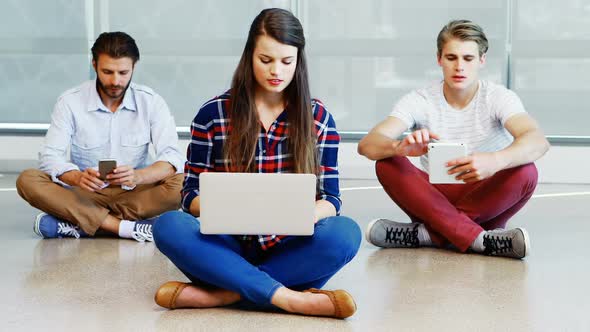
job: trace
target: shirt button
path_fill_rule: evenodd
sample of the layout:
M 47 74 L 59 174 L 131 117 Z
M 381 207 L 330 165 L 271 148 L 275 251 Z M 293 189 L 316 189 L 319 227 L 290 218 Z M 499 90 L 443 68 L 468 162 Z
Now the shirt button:
M 263 154 L 266 154 L 266 150 L 263 150 Z

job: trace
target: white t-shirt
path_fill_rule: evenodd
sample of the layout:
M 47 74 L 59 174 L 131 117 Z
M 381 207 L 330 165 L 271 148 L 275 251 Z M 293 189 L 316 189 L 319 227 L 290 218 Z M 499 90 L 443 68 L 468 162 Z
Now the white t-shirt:
M 464 109 L 458 110 L 449 105 L 443 95 L 443 82 L 436 82 L 424 88 L 415 90 L 405 95 L 394 107 L 390 115 L 398 118 L 404 122 L 410 131 L 425 128 L 439 135 L 442 141 L 466 143 L 469 154 L 476 152 L 492 152 L 502 150 L 512 143 L 514 137 L 503 127 L 507 120 L 515 114 L 526 112 L 520 98 L 512 91 L 501 85 L 480 79 L 478 91 L 470 103 Z M 421 162 L 424 169 L 428 169 L 427 154 L 421 157 Z

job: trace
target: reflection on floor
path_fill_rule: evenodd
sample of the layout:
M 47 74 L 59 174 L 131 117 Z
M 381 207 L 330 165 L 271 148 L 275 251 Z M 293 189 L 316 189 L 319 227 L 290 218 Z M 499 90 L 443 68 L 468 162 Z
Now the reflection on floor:
M 532 237 L 532 254 L 523 261 L 482 256 L 428 248 L 415 249 L 379 250 L 364 241 L 357 257 L 328 283 L 327 289 L 344 288 L 354 296 L 358 305 L 358 314 L 344 321 L 274 313 L 244 311 L 224 308 L 218 309 L 166 311 L 153 303 L 154 290 L 166 280 L 185 280 L 181 273 L 160 254 L 153 244 L 144 244 L 119 239 L 41 240 L 32 235 L 32 222 L 37 211 L 20 199 L 15 190 L 0 190 L 0 202 L 4 217 L 0 227 L 0 263 L 2 267 L 0 330 L 113 331 L 239 330 L 396 331 L 589 331 L 590 293 L 590 265 L 588 261 L 590 225 L 588 221 L 589 195 L 534 198 L 511 222 L 511 226 L 525 226 Z M 353 217 L 364 228 L 371 218 L 385 216 L 402 221 L 408 220 L 380 189 L 343 191 L 344 214 Z M 590 186 L 576 185 L 540 185 L 536 194 L 590 191 Z M 377 186 L 373 181 L 350 180 L 341 182 L 343 188 Z M 0 176 L 0 188 L 14 188 L 14 175 Z

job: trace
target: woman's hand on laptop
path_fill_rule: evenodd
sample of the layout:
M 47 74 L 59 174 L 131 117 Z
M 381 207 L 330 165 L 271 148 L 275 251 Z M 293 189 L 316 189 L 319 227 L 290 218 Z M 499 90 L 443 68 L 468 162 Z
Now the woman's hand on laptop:
M 474 153 L 474 154 L 449 161 L 445 166 L 453 168 L 447 174 L 457 174 L 456 179 L 464 181 L 466 183 L 476 182 L 490 177 L 502 169 L 501 164 L 496 153 Z
M 440 139 L 438 135 L 434 133 L 427 129 L 419 129 L 409 134 L 396 144 L 395 148 L 394 146 L 395 155 L 400 156 L 409 156 L 416 157 L 421 156 L 427 153 L 428 149 L 428 143 L 433 139 Z

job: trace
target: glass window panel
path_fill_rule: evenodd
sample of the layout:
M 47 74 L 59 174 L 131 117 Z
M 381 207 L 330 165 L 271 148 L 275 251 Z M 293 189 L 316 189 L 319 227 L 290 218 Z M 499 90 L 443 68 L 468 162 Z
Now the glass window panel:
M 586 98 L 590 93 L 590 81 L 587 76 L 590 71 L 590 47 L 588 41 L 590 37 L 590 1 L 566 0 L 559 2 L 544 0 L 520 0 L 514 2 L 515 14 L 513 41 L 514 47 L 512 73 L 513 88 L 520 96 L 527 109 L 538 121 L 546 134 L 553 135 L 590 136 L 590 132 L 586 125 L 590 120 Z
M 564 0 L 560 1 L 546 0 L 519 0 L 514 2 L 515 10 L 514 36 L 515 40 L 590 40 L 590 2 L 583 0 Z
M 309 68 L 312 94 L 317 98 L 323 101 L 328 109 L 335 116 L 339 131 L 366 131 L 385 118 L 391 111 L 395 103 L 404 95 L 414 89 L 442 79 L 441 69 L 436 63 L 434 56 L 406 57 L 364 57 L 321 56 L 311 59 Z M 503 81 L 501 73 L 503 65 L 503 59 L 489 58 L 486 66 L 481 73 L 482 78 L 491 80 L 498 83 Z
M 68 89 L 73 87 L 71 82 L 81 82 L 87 79 L 90 71 L 87 57 L 80 55 L 0 55 L 0 97 L 2 107 L 0 118 L 0 122 L 15 123 L 48 123 L 58 96 Z
M 217 0 L 203 0 L 197 1 L 175 0 L 164 1 L 158 0 L 129 0 L 127 1 L 109 1 L 108 8 L 110 29 L 126 31 L 139 40 L 155 38 L 170 39 L 180 43 L 194 43 L 201 39 L 236 39 L 245 40 L 251 23 L 255 16 L 263 9 L 269 7 L 277 7 L 289 9 L 291 0 L 261 0 L 253 1 Z M 129 19 L 130 13 L 134 13 L 133 19 Z
M 590 92 L 590 81 L 587 76 L 590 71 L 590 58 L 584 59 L 576 59 L 525 58 L 515 60 L 513 68 L 515 74 L 514 89 L 521 98 L 526 108 L 539 122 L 547 135 L 571 135 L 575 136 L 590 135 L 587 125 L 590 121 L 589 103 L 585 101 Z
M 505 83 L 505 49 L 507 30 L 507 1 L 480 2 L 466 1 L 434 1 L 420 0 L 411 2 L 371 1 L 359 6 L 357 1 L 349 0 L 314 1 L 303 0 L 301 13 L 309 40 L 310 72 L 313 93 L 323 100 L 338 122 L 340 131 L 367 131 L 389 114 L 394 104 L 405 94 L 434 80 L 442 79 L 441 71 L 436 62 L 436 38 L 442 26 L 452 19 L 461 18 L 470 19 L 483 26 L 491 44 L 487 65 L 481 76 L 499 83 Z
M 189 126 L 200 106 L 206 101 L 229 89 L 232 77 L 243 49 L 252 20 L 263 8 L 272 7 L 290 8 L 290 1 L 281 0 L 277 1 L 260 0 L 255 1 L 211 0 L 189 2 L 180 0 L 167 1 L 151 0 L 135 0 L 131 1 L 111 1 L 108 6 L 110 29 L 125 31 L 136 39 L 142 56 L 134 77 L 135 82 L 149 86 L 164 97 L 174 115 L 177 126 Z M 129 12 L 136 12 L 136 19 L 129 20 Z
M 171 111 L 175 117 L 176 126 L 189 126 L 198 110 L 203 103 L 229 89 L 234 69 L 239 61 L 239 57 L 220 56 L 214 57 L 203 56 L 198 57 L 190 56 L 146 56 L 138 66 L 134 81 L 151 87 L 166 100 Z
M 74 82 L 80 82 L 88 78 L 90 71 L 88 52 L 85 2 L 76 0 L 49 1 L 13 0 L 2 2 L 0 12 L 0 92 L 1 108 L 0 122 L 45 123 L 50 121 L 50 115 L 58 96 L 67 89 L 72 87 Z
M 383 38 L 406 39 L 420 38 L 427 42 L 435 41 L 436 37 L 442 26 L 452 19 L 470 19 L 483 26 L 489 38 L 505 38 L 507 17 L 506 1 L 464 1 L 448 0 L 440 1 L 434 0 L 398 1 L 382 0 L 366 1 L 361 5 L 355 0 L 325 0 L 321 1 L 301 0 L 303 11 L 299 16 L 305 21 L 306 33 L 311 39 L 348 39 L 363 38 L 378 39 Z
M 87 33 L 86 26 L 86 9 L 85 5 L 89 1 L 71 0 L 57 0 L 47 1 L 25 0 L 10 0 L 4 1 L 0 4 L 0 27 L 0 38 L 17 39 L 52 38 L 63 38 L 80 37 L 85 38 Z
M 308 42 L 307 50 L 313 95 L 323 100 L 336 118 L 340 131 L 366 131 L 386 116 L 400 97 L 411 90 L 441 78 L 441 72 L 435 61 L 436 36 L 441 27 L 451 19 L 468 18 L 482 25 L 491 42 L 487 65 L 482 72 L 483 78 L 506 84 L 509 69 L 511 88 L 520 95 L 528 111 L 538 119 L 548 135 L 590 135 L 583 125 L 590 120 L 583 97 L 590 93 L 590 82 L 584 74 L 590 72 L 590 5 L 589 1 L 513 0 L 477 1 L 465 0 L 416 0 L 409 2 L 382 0 L 359 1 L 347 0 L 257 0 L 253 1 L 211 0 L 185 1 L 132 0 L 126 1 L 98 0 L 7 0 L 2 3 L 0 13 L 0 94 L 2 110 L 0 122 L 48 122 L 57 97 L 67 89 L 95 76 L 90 64 L 89 48 L 102 30 L 129 32 L 137 41 L 142 57 L 134 77 L 135 82 L 150 86 L 166 99 L 179 126 L 187 126 L 202 103 L 228 88 L 252 20 L 261 9 L 272 6 L 293 9 L 304 25 Z M 564 117 L 580 119 L 572 126 Z M 507 61 L 510 49 L 512 62 L 509 68 Z
M 232 75 L 244 45 L 251 22 L 259 11 L 267 7 L 291 8 L 291 0 L 265 0 L 237 2 L 229 0 L 171 1 L 141 0 L 120 1 L 100 0 L 50 0 L 46 1 L 20 0 L 2 2 L 0 13 L 0 74 L 0 97 L 3 101 L 0 122 L 47 123 L 58 96 L 66 90 L 95 77 L 90 61 L 89 50 L 102 28 L 109 31 L 125 31 L 135 38 L 140 49 L 141 59 L 134 77 L 134 81 L 152 87 L 166 99 L 179 126 L 188 126 L 200 104 L 229 88 Z

